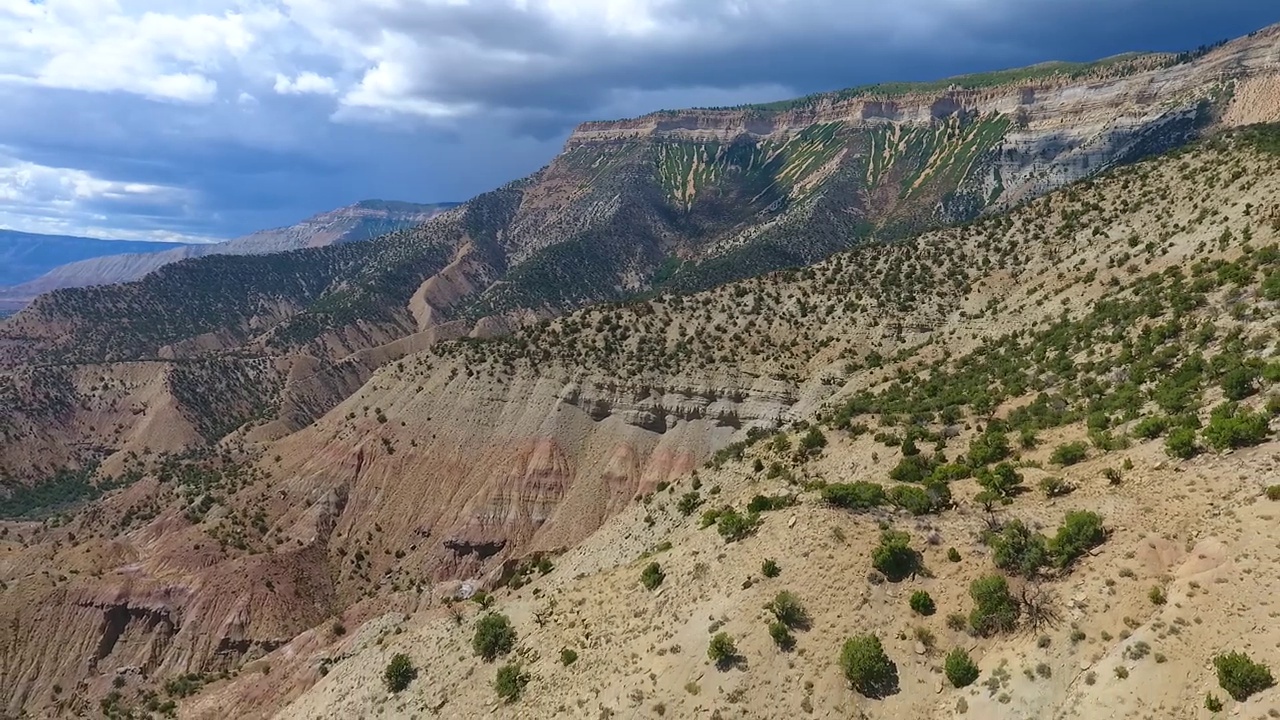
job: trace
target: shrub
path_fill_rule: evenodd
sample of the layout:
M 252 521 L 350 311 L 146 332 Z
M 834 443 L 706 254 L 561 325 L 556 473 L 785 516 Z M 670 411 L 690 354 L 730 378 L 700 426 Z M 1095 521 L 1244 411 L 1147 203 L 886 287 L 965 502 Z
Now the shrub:
M 1042 490 L 1048 498 L 1054 498 L 1063 496 L 1068 494 L 1074 490 L 1073 486 L 1062 478 L 1057 476 L 1049 476 L 1042 479 L 1039 484 Z
M 771 496 L 757 495 L 752 498 L 747 507 L 748 513 L 757 514 L 761 512 L 778 510 L 792 506 L 796 504 L 796 500 L 794 496 L 787 495 L 779 496 Z
M 1011 503 L 1012 501 L 990 490 L 983 490 L 976 494 L 974 498 L 975 502 L 982 506 L 985 511 L 989 513 L 994 512 L 995 507 L 1003 503 Z
M 1255 693 L 1267 689 L 1275 684 L 1271 673 L 1266 666 L 1252 661 L 1245 653 L 1233 652 L 1215 657 L 1213 662 L 1216 669 L 1220 686 L 1233 698 L 1238 701 L 1243 701 Z
M 1198 451 L 1196 440 L 1196 433 L 1192 428 L 1180 427 L 1171 431 L 1166 438 L 1165 445 L 1166 453 L 1171 457 L 1182 459 L 1188 459 L 1195 456 Z
M 473 637 L 473 647 L 475 654 L 490 662 L 500 655 L 505 655 L 513 649 L 517 638 L 517 634 L 508 617 L 501 614 L 491 613 L 478 620 L 475 627 L 475 633 Z
M 397 653 L 392 658 L 384 671 L 383 677 L 386 688 L 393 693 L 397 693 L 405 689 L 417 675 L 417 671 L 413 665 L 409 656 L 403 653 Z
M 511 703 L 518 699 L 530 679 L 528 674 L 524 672 L 518 663 L 509 663 L 498 669 L 494 684 L 495 689 L 498 695 L 504 702 Z
M 779 576 L 781 572 L 780 567 L 774 559 L 766 559 L 762 564 L 761 572 L 764 577 L 769 578 L 775 578 Z
M 1013 630 L 1020 614 L 1020 609 L 1015 598 L 1010 594 L 1007 581 L 1002 575 L 991 575 L 974 580 L 970 586 L 970 595 L 975 604 L 969 619 L 971 627 L 976 634 L 987 636 L 1000 632 L 1007 632 Z
M 1264 413 L 1241 410 L 1232 403 L 1226 403 L 1214 409 L 1209 423 L 1202 432 L 1205 439 L 1213 448 L 1220 451 L 1225 449 L 1247 447 L 1263 443 L 1269 431 L 1269 419 Z
M 880 544 L 872 553 L 872 566 L 890 580 L 896 582 L 902 580 L 918 571 L 920 561 L 918 553 L 909 547 L 909 535 L 904 532 L 887 530 L 882 533 Z
M 917 454 L 904 457 L 889 473 L 890 478 L 899 482 L 920 483 L 930 476 L 935 466 L 932 460 L 922 455 Z
M 973 467 L 982 467 L 1002 460 L 1009 456 L 1011 451 L 1007 437 L 1002 431 L 989 431 L 972 440 L 967 456 L 969 464 Z
M 815 426 L 811 426 L 806 433 L 800 438 L 800 448 L 807 453 L 814 454 L 821 451 L 827 444 L 827 440 L 824 434 Z
M 1074 511 L 1068 513 L 1054 537 L 1048 540 L 1048 549 L 1053 556 L 1055 564 L 1060 568 L 1067 568 L 1084 553 L 1105 541 L 1106 535 L 1100 515 L 1090 511 Z
M 1246 398 L 1257 392 L 1255 381 L 1257 374 L 1256 370 L 1243 366 L 1238 366 L 1226 372 L 1222 379 L 1221 384 L 1224 396 L 1229 400 L 1238 401 Z
M 840 665 L 846 678 L 854 689 L 865 696 L 875 698 L 891 694 L 897 688 L 897 671 L 895 665 L 887 656 L 878 637 L 874 635 L 862 635 L 847 640 L 843 646 L 840 657 Z
M 1169 422 L 1167 418 L 1163 416 L 1149 416 L 1142 419 L 1136 423 L 1133 429 L 1134 435 L 1140 438 L 1147 439 L 1153 439 L 1159 436 L 1165 432 L 1169 426 Z
M 732 510 L 731 507 L 726 506 L 718 508 L 712 508 L 703 512 L 700 522 L 700 528 L 706 528 L 716 524 L 721 515 Z
M 954 547 L 950 547 L 947 552 L 947 556 L 949 561 L 954 563 L 958 563 L 962 560 L 961 556 L 958 550 Z
M 1055 448 L 1051 455 L 1051 462 L 1065 467 L 1076 464 L 1084 460 L 1087 454 L 1087 446 L 1082 442 L 1076 442 L 1062 444 Z
M 1224 705 L 1221 699 L 1211 693 L 1206 693 L 1204 701 L 1204 707 L 1211 712 L 1217 713 L 1223 711 Z
M 802 628 L 808 626 L 809 618 L 807 612 L 795 594 L 788 591 L 780 591 L 766 607 L 778 621 L 790 628 Z
M 1019 437 L 1019 446 L 1027 450 L 1033 449 L 1038 446 L 1039 442 L 1034 428 L 1025 427 L 1020 430 Z
M 995 494 L 1002 498 L 1012 497 L 1022 489 L 1022 477 L 1010 463 L 1001 463 L 990 470 L 983 470 L 977 474 L 978 483 L 986 490 Z
M 655 561 L 646 566 L 642 571 L 640 578 L 641 583 L 647 590 L 654 590 L 662 584 L 665 578 L 665 573 L 661 568 L 659 564 Z
M 828 485 L 821 491 L 824 501 L 838 507 L 854 510 L 862 510 L 874 508 L 886 503 L 886 497 L 883 487 L 877 484 L 859 481 L 853 483 Z
M 960 463 L 945 463 L 947 464 L 938 465 L 929 476 L 927 483 L 936 483 L 943 484 L 965 479 L 972 476 L 972 469 L 967 465 Z
M 1148 596 L 1153 605 L 1159 606 L 1167 603 L 1167 596 L 1163 588 L 1159 586 L 1152 586 L 1148 593 Z
M 909 605 L 913 611 L 921 615 L 926 616 L 933 615 L 936 611 L 936 604 L 928 592 L 923 590 L 917 590 L 910 595 Z
M 708 647 L 708 657 L 722 670 L 733 664 L 738 658 L 736 645 L 732 637 L 724 632 L 718 632 L 711 640 Z
M 794 647 L 795 641 L 794 637 L 785 623 L 779 621 L 775 621 L 770 623 L 768 627 L 771 638 L 779 648 L 785 651 L 789 651 Z
M 923 488 L 907 485 L 900 485 L 891 488 L 888 492 L 889 501 L 895 506 L 904 509 L 917 516 L 929 514 L 934 511 L 934 504 L 929 494 Z
M 741 514 L 731 508 L 720 514 L 716 522 L 718 533 L 725 539 L 726 543 L 738 541 L 752 534 L 758 526 L 760 520 L 758 514 L 754 513 Z
M 966 687 L 976 681 L 981 671 L 965 649 L 958 647 L 947 654 L 944 665 L 945 675 L 955 688 L 961 688 Z
M 1265 490 L 1265 495 L 1269 500 L 1276 501 L 1280 500 L 1280 485 L 1270 485 Z
M 568 666 L 573 664 L 578 658 L 578 653 L 572 649 L 564 648 L 561 652 L 560 657 L 563 666 Z
M 1033 578 L 1039 573 L 1040 569 L 1049 563 L 1049 554 L 1046 540 L 1043 535 L 1031 531 L 1021 520 L 1013 519 L 1006 523 L 999 532 L 988 537 L 987 541 L 994 550 L 993 560 L 996 567 L 1027 578 Z
M 698 491 L 691 491 L 682 495 L 677 504 L 677 510 L 683 515 L 691 515 L 703 502 L 703 501 Z

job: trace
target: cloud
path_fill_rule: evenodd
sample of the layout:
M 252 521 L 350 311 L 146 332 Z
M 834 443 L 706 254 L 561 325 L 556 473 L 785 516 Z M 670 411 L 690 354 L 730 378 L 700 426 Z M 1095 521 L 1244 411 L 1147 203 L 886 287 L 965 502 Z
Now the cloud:
M 5 0 L 0 4 L 0 29 L 6 38 L 7 49 L 0 52 L 0 79 L 46 87 L 98 92 L 128 92 L 159 100 L 200 103 L 211 102 L 219 89 L 214 76 L 228 64 L 247 58 L 263 33 L 276 29 L 284 18 L 272 8 L 243 11 L 228 9 L 217 14 L 201 13 L 178 15 L 148 9 L 130 13 L 114 0 L 48 0 L 44 2 Z
M 110 213 L 123 211 L 136 215 L 167 215 L 175 205 L 180 206 L 188 200 L 189 192 L 181 188 L 101 177 L 80 169 L 50 166 L 15 159 L 0 149 L 0 225 L 27 231 L 66 234 L 78 231 L 89 235 L 108 236 L 105 230 L 85 229 L 78 223 L 109 220 Z M 163 229 L 146 230 L 140 228 L 109 234 L 119 239 L 140 239 L 206 241 L 207 237 L 190 235 Z
M 462 199 L 535 169 L 552 158 L 565 134 L 576 122 L 638 114 L 666 107 L 725 105 L 783 98 L 869 82 L 931 78 L 1053 59 L 1085 60 L 1133 49 L 1177 50 L 1244 33 L 1274 20 L 1274 9 L 1252 0 L 1062 0 L 1032 3 L 1011 0 L 503 0 L 0 0 L 0 125 L 2 226 L 64 224 L 85 233 L 171 233 L 194 237 L 227 236 L 296 221 L 312 213 L 371 196 L 425 201 Z
M 333 79 L 305 70 L 294 79 L 282 74 L 277 74 L 273 90 L 277 93 L 284 95 L 300 95 L 304 94 L 333 95 L 338 92 L 337 85 Z

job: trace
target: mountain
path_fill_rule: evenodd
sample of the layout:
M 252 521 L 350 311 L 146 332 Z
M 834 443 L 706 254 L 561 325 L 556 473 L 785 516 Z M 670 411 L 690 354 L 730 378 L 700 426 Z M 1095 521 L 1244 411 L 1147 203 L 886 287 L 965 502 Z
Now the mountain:
M 1263 489 L 1280 446 L 1266 419 L 1280 410 L 1272 324 L 1280 302 L 1280 127 L 1237 132 L 1070 187 L 975 223 L 839 254 L 821 263 L 704 291 L 582 310 L 496 338 L 445 343 L 380 368 L 360 390 L 313 425 L 256 453 L 234 441 L 206 455 L 132 457 L 87 511 L 2 526 L 0 672 L 9 712 L 38 707 L 73 713 L 93 706 L 147 713 L 177 702 L 184 717 L 354 717 L 432 712 L 442 717 L 559 717 L 571 706 L 590 718 L 642 707 L 684 718 L 714 707 L 752 707 L 751 717 L 864 713 L 869 717 L 1002 716 L 1006 704 L 1030 717 L 1111 717 L 1127 706 L 1198 707 L 1217 686 L 1211 656 L 1237 648 L 1277 667 L 1265 614 L 1276 571 L 1266 560 L 1278 539 Z M 473 625 L 486 612 L 509 616 L 517 634 L 511 657 L 530 676 L 516 704 L 495 702 L 494 665 L 474 656 Z M 850 689 L 838 662 L 844 641 L 863 632 L 877 635 L 897 670 L 882 700 Z M 1007 575 L 1008 631 L 974 612 L 975 581 Z M 901 574 L 873 558 L 884 528 L 898 530 L 927 572 Z M 991 691 L 949 688 L 942 656 L 958 645 L 972 655 Z M 793 592 L 808 616 L 774 641 L 764 607 L 781 589 Z M 394 652 L 421 669 L 403 693 L 388 695 L 382 677 Z M 741 658 L 718 668 L 706 655 L 714 633 L 729 633 Z M 136 388 L 112 378 L 103 392 L 125 405 Z M 915 613 L 906 597 L 926 590 L 937 612 Z M 15 494 L 28 509 L 58 495 Z M 1068 543 L 1071 512 L 1086 534 Z M 781 567 L 777 579 L 760 571 L 768 558 Z
M 120 247 L 123 253 L 99 252 L 92 256 L 58 255 L 56 249 L 48 252 L 40 273 L 28 273 L 7 282 L 0 278 L 0 285 L 13 285 L 8 288 L 0 288 L 0 301 L 26 301 L 41 293 L 57 289 L 121 283 L 136 280 L 159 268 L 182 260 L 210 255 L 258 255 L 297 249 L 360 241 L 425 222 L 457 203 L 418 204 L 392 201 L 368 200 L 345 207 L 319 214 L 292 226 L 260 231 L 222 243 L 152 249 L 148 244 L 135 243 Z
M 0 699 L 7 713 L 269 717 L 649 715 L 943 717 L 1162 715 L 1197 709 L 1217 686 L 1211 654 L 1240 648 L 1279 668 L 1266 616 L 1276 535 L 1263 490 L 1276 473 L 1274 319 L 1280 307 L 1280 128 L 1257 123 L 1280 118 L 1280 27 L 1190 56 L 1130 56 L 1085 66 L 1056 65 L 909 87 L 881 86 L 768 107 L 692 110 L 582 126 L 547 168 L 411 228 L 370 241 L 257 256 L 214 256 L 173 264 L 130 284 L 46 293 L 0 328 Z M 846 639 L 874 632 L 896 665 L 878 700 L 853 691 L 838 662 Z M 494 665 L 473 656 L 473 622 L 488 611 L 508 615 L 517 633 L 500 688 L 524 687 L 516 703 L 497 702 Z M 782 588 L 798 593 L 810 617 L 788 629 L 795 653 L 761 607 Z M 975 657 L 985 689 L 947 689 L 943 654 L 958 645 Z M 402 693 L 388 693 L 383 676 L 397 651 L 420 670 Z M 726 631 L 742 657 L 710 662 L 708 641 Z M 929 591 L 938 612 L 912 611 L 913 590 Z M 999 572 L 1012 595 L 975 581 Z
M 1274 28 L 1194 57 L 1145 54 L 1081 65 L 1054 65 L 918 86 L 887 86 L 814 97 L 782 106 L 676 111 L 621 122 L 584 124 L 571 136 L 562 154 L 533 176 L 481 196 L 415 230 L 354 251 L 309 250 L 288 260 L 295 282 L 279 283 L 278 259 L 198 264 L 130 287 L 49 294 L 9 323 L 5 333 L 25 337 L 23 355 L 54 359 L 135 359 L 183 351 L 183 344 L 277 354 L 305 347 L 313 355 L 345 354 L 427 331 L 488 333 L 594 302 L 615 300 L 660 288 L 687 291 L 824 258 L 833 252 L 1006 208 L 1069 182 L 1177 145 L 1213 128 L 1268 119 L 1276 109 L 1267 86 L 1277 69 Z M 188 287 L 213 286 L 234 266 L 243 290 L 219 298 L 217 318 L 192 318 Z
M 32 280 L 62 264 L 121 253 L 130 253 L 146 255 L 188 247 L 177 243 L 131 241 L 27 233 L 0 229 L 0 286 L 16 285 Z

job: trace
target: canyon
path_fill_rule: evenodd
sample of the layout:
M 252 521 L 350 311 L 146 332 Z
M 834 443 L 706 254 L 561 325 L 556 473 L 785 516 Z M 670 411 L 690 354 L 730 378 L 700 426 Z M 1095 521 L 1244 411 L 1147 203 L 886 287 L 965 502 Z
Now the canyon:
M 705 670 L 703 619 L 721 615 L 741 635 L 758 602 L 745 583 L 766 555 L 803 547 L 783 562 L 821 598 L 825 626 L 877 625 L 898 657 L 915 653 L 892 585 L 866 590 L 854 621 L 840 614 L 837 577 L 862 577 L 865 554 L 831 543 L 833 522 L 861 548 L 877 525 L 853 522 L 822 502 L 822 485 L 885 475 L 908 453 L 871 435 L 919 432 L 952 456 L 994 419 L 1077 390 L 1065 373 L 1097 361 L 1086 347 L 1039 349 L 1072 359 L 1010 383 L 983 383 L 991 408 L 974 396 L 956 404 L 957 420 L 892 411 L 885 397 L 980 362 L 998 347 L 1134 300 L 1171 272 L 1216 262 L 1189 315 L 1220 326 L 1204 352 L 1226 354 L 1227 325 L 1263 365 L 1274 349 L 1273 249 L 1280 220 L 1273 127 L 1280 118 L 1280 28 L 1270 27 L 1185 61 L 1149 55 L 952 79 L 934 87 L 869 87 L 772 106 L 663 112 L 627 121 L 584 123 L 540 172 L 378 238 L 260 255 L 219 255 L 177 262 L 120 285 L 52 290 L 0 325 L 0 667 L 0 707 L 11 716 L 160 711 L 166 697 L 187 717 L 353 717 L 388 709 L 398 715 L 549 717 L 576 711 L 584 717 L 662 703 L 682 716 L 709 709 L 685 683 L 750 701 L 736 708 L 776 707 L 776 686 Z M 1148 539 L 1141 508 L 1167 467 L 1152 444 L 1138 441 L 1062 473 L 1084 490 L 1072 500 L 1125 520 L 1115 536 L 1136 547 Z M 528 705 L 495 705 L 481 663 L 464 655 L 468 599 L 483 589 L 518 621 L 522 663 L 537 670 Z M 722 544 L 667 498 L 677 490 L 739 507 L 761 492 L 794 494 L 798 507 L 767 518 L 760 537 Z M 888 510 L 876 519 L 966 547 L 957 577 L 976 578 L 985 550 L 968 540 L 983 521 L 968 478 L 956 481 L 956 505 L 928 528 Z M 1216 492 L 1252 497 L 1275 468 L 1269 439 L 1237 456 L 1206 455 L 1184 466 Z M 1120 707 L 1126 691 L 1109 682 L 1017 693 L 1019 708 L 1043 716 L 1108 694 L 1100 707 Z M 874 708 L 883 717 L 938 717 L 931 669 L 902 661 L 905 680 L 928 687 Z M 828 715 L 865 707 L 818 665 L 834 654 L 824 645 L 797 663 L 823 690 L 812 701 Z M 1181 552 L 1165 539 L 1153 577 L 1231 540 L 1230 519 L 1216 514 Z M 425 673 L 410 695 L 388 697 L 377 680 L 391 647 L 414 655 Z M 666 551 L 686 582 L 651 598 L 637 593 L 638 562 Z M 1040 430 L 1056 443 L 1085 438 L 1089 398 L 1072 398 L 1077 416 Z M 1114 496 L 1095 477 L 1122 456 L 1137 468 Z M 1014 639 L 973 641 L 990 659 L 1032 652 Z M 583 648 L 580 678 L 550 662 L 560 645 Z M 1053 501 L 1026 498 L 1015 507 L 1056 523 Z M 650 606 L 672 629 L 623 616 Z M 1112 389 L 1137 371 L 1122 368 L 1093 382 Z M 1096 346 L 1109 352 L 1140 333 L 1119 331 Z M 650 660 L 636 665 L 606 650 L 614 643 Z M 1159 507 L 1191 524 L 1196 504 Z M 1024 449 L 1027 463 L 1048 464 L 1047 450 Z M 1166 318 L 1162 307 L 1142 319 L 1142 333 Z M 1082 662 L 1064 653 L 1055 678 Z M 1245 403 L 1262 411 L 1270 384 Z M 1112 429 L 1136 422 L 1113 407 Z M 1116 602 L 1136 614 L 1131 587 Z M 932 585 L 952 605 L 964 594 Z M 1201 657 L 1174 661 L 1188 675 Z M 840 555 L 837 574 L 817 558 Z M 1095 607 L 1079 622 L 1105 624 Z M 743 644 L 758 659 L 768 643 Z

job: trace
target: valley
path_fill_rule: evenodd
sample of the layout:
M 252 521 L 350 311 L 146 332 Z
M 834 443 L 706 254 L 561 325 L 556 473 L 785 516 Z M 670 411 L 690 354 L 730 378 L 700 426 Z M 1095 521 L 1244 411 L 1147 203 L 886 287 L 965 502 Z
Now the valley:
M 1280 694 L 1264 686 L 1238 700 L 1221 689 L 1212 661 L 1231 650 L 1280 668 L 1268 606 L 1277 577 L 1272 503 L 1280 494 L 1280 345 L 1280 58 L 1280 27 L 1187 56 L 1142 55 L 911 85 L 874 86 L 767 106 L 686 110 L 579 126 L 560 155 L 538 173 L 376 239 L 259 255 L 217 255 L 168 265 L 129 283 L 49 291 L 0 326 L 0 716 L 353 717 L 1214 717 L 1207 695 L 1247 718 L 1280 712 Z M 870 634 L 893 662 L 893 680 L 863 685 L 841 661 L 846 641 Z M 488 653 L 473 634 L 491 617 L 506 617 L 515 633 Z M 954 649 L 974 661 L 977 683 L 952 680 Z M 990 594 L 1006 604 L 988 618 L 980 605 Z

